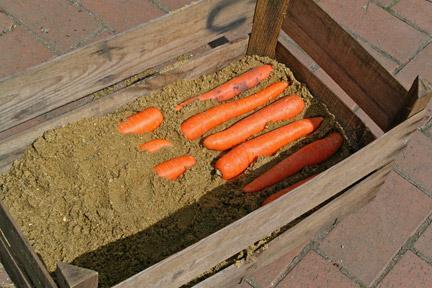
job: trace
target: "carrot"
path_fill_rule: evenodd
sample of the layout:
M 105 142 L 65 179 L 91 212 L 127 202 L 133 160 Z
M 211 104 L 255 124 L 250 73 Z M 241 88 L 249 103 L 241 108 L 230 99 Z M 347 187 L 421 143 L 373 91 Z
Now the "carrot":
M 245 118 L 234 124 L 234 125 L 227 129 L 209 136 L 204 140 L 203 145 L 208 149 L 221 151 L 226 150 L 244 141 L 251 136 L 265 129 L 266 125 L 271 122 L 275 122 L 289 119 L 299 114 L 304 108 L 304 102 L 301 97 L 295 95 L 288 96 L 281 99 Z
M 259 191 L 281 181 L 285 178 L 293 175 L 304 168 L 304 167 L 318 164 L 330 158 L 341 146 L 343 142 L 343 138 L 338 132 L 333 132 L 326 137 L 315 141 L 303 147 L 280 162 L 259 176 L 243 188 L 243 192 L 252 192 Z
M 307 182 L 316 176 L 318 175 L 313 175 L 311 176 L 306 178 L 298 182 L 277 192 L 273 194 L 268 197 L 262 202 L 261 206 L 263 206 L 277 199 L 291 191 L 298 187 Z
M 123 134 L 141 134 L 147 132 L 151 132 L 161 125 L 163 120 L 163 116 L 159 109 L 154 107 L 149 107 L 138 113 L 134 114 L 118 125 L 118 131 Z
M 169 180 L 175 180 L 184 173 L 187 169 L 192 167 L 197 162 L 193 156 L 185 155 L 170 159 L 155 166 L 154 169 L 155 173 L 159 176 Z
M 268 156 L 272 155 L 284 146 L 294 141 L 311 133 L 319 127 L 323 119 L 322 117 L 315 117 L 317 118 L 312 118 L 300 120 L 271 131 L 248 141 L 241 144 L 235 147 L 216 161 L 215 168 L 222 174 L 223 179 L 227 180 L 239 175 L 248 168 L 248 166 L 260 156 Z
M 163 139 L 155 139 L 139 145 L 139 150 L 142 151 L 146 151 L 152 153 L 157 151 L 164 147 L 173 146 L 173 145 L 170 141 Z
M 185 137 L 190 140 L 195 140 L 211 129 L 229 120 L 248 112 L 252 111 L 258 107 L 265 104 L 269 101 L 275 98 L 284 91 L 288 84 L 284 82 L 276 82 L 257 93 L 241 99 L 228 103 L 217 105 L 201 113 L 196 114 L 184 121 L 181 125 L 181 130 Z
M 230 99 L 238 95 L 242 92 L 248 89 L 255 87 L 259 83 L 268 77 L 273 69 L 271 65 L 263 65 L 254 68 L 207 92 L 198 96 L 193 97 L 186 100 L 176 106 L 177 111 L 197 100 L 204 101 L 204 100 L 215 99 L 219 101 L 222 101 Z

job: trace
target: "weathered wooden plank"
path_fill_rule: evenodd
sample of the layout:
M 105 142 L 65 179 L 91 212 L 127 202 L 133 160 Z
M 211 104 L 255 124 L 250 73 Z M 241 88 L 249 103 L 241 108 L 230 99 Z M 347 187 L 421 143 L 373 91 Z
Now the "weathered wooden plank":
M 247 53 L 249 55 L 255 55 L 266 56 L 274 58 L 276 45 L 288 4 L 289 0 L 258 0 L 256 4 L 254 17 L 253 19 L 252 34 L 251 32 Z
M 424 117 L 424 110 L 410 118 L 364 148 L 320 174 L 310 181 L 283 197 L 279 201 L 275 201 L 251 213 L 217 232 L 120 283 L 114 287 L 123 288 L 148 286 L 161 287 L 178 287 L 194 279 L 224 260 L 239 252 L 239 251 L 261 239 L 319 205 L 358 181 L 372 172 L 386 165 L 394 159 L 396 153 L 405 146 L 409 135 L 415 130 Z
M 406 119 L 417 113 L 425 107 L 429 103 L 432 98 L 432 86 L 428 84 L 427 80 L 422 79 L 420 76 L 417 76 L 413 82 L 412 86 L 408 92 L 410 102 L 406 105 L 405 109 L 401 115 L 401 121 Z
M 194 286 L 194 288 L 199 288 L 228 287 L 233 284 L 241 282 L 242 278 L 275 261 L 290 251 L 297 248 L 305 242 L 309 240 L 323 227 L 331 224 L 348 214 L 358 210 L 374 198 L 378 189 L 385 179 L 387 174 L 390 170 L 389 164 L 369 176 L 341 195 L 300 222 L 271 241 L 266 249 L 254 256 L 255 260 L 245 263 L 238 267 L 235 264 L 228 267 Z
M 12 259 L 27 277 L 32 287 L 42 288 L 57 287 L 43 264 L 33 250 L 21 232 L 3 204 L 0 202 L 0 228 L 2 235 L 7 243 L 2 243 L 9 246 L 9 252 L 13 259 Z M 13 274 L 16 269 L 12 266 L 7 266 L 14 263 L 9 263 L 4 263 L 6 271 Z M 8 252 L 3 250 L 4 244 L 0 249 L 3 249 L 2 254 L 6 254 Z
M 172 70 L 165 69 L 164 72 L 153 76 L 134 86 L 122 90 L 94 101 L 76 109 L 49 119 L 49 121 L 44 121 L 17 134 L 8 137 L 0 141 L 0 172 L 7 170 L 11 163 L 20 156 L 24 149 L 38 137 L 42 135 L 44 131 L 70 123 L 86 117 L 102 115 L 113 111 L 136 98 L 147 94 L 179 79 L 191 79 L 203 74 L 212 72 L 221 68 L 237 58 L 245 54 L 247 46 L 248 38 L 232 43 L 226 44 L 200 54 L 195 55 L 188 61 L 182 65 L 174 65 Z
M 13 282 L 18 287 L 28 288 L 32 288 L 32 287 L 27 277 L 23 272 L 15 261 L 10 251 L 10 247 L 9 247 L 5 239 L 1 234 L 0 239 L 0 259 L 3 265 L 9 276 Z
M 328 108 L 330 112 L 337 116 L 337 120 L 342 126 L 348 137 L 351 142 L 350 144 L 357 150 L 366 145 L 376 138 L 373 135 L 360 119 L 325 85 L 320 80 L 310 69 L 307 65 L 303 63 L 290 52 L 286 41 L 285 32 L 282 31 L 276 49 L 276 59 L 280 62 L 286 64 L 293 72 L 297 79 L 303 83 L 307 83 L 307 87 L 311 92 L 313 96 L 321 100 Z
M 115 83 L 140 72 L 199 47 L 219 37 L 222 33 L 243 31 L 246 36 L 250 31 L 254 8 L 254 1 L 244 0 L 229 1 L 219 0 L 201 0 L 193 3 L 185 9 L 181 9 L 144 24 L 132 30 L 122 33 L 107 40 L 103 40 L 55 59 L 47 63 L 28 70 L 21 74 L 0 81 L 0 132 L 32 118 Z
M 59 262 L 57 265 L 56 274 L 58 283 L 60 288 L 98 288 L 98 272 L 88 269 L 75 266 L 67 263 Z
M 407 90 L 361 46 L 352 36 L 345 31 L 327 14 L 321 9 L 315 1 L 301 0 L 290 0 L 287 12 L 283 26 L 283 30 L 301 46 L 338 84 L 341 88 L 345 90 L 364 111 L 386 132 L 397 124 L 396 120 L 401 111 L 408 101 Z

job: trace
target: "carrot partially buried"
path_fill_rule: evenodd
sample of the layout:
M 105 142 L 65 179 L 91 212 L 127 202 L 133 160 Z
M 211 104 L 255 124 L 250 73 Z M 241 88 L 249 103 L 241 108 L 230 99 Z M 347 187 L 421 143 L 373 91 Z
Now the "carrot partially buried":
M 268 77 L 273 69 L 271 65 L 263 65 L 254 68 L 207 92 L 198 96 L 190 98 L 181 103 L 177 105 L 175 109 L 179 110 L 191 103 L 197 100 L 201 101 L 213 99 L 220 101 L 228 100 L 238 95 L 244 91 L 251 88 L 255 87 L 259 83 Z
M 276 192 L 268 197 L 262 202 L 261 206 L 263 206 L 277 199 L 291 191 L 307 182 L 316 176 L 317 175 L 313 175 L 311 176 L 306 178 L 290 186 Z
M 261 106 L 274 99 L 285 90 L 288 85 L 286 82 L 277 82 L 272 84 L 256 94 L 231 102 L 215 106 L 201 113 L 196 114 L 184 121 L 181 125 L 181 130 L 185 137 L 190 140 L 194 140 L 198 138 L 208 131 L 221 124 L 229 120 L 248 112 L 252 111 L 258 107 Z
M 281 99 L 245 118 L 236 123 L 227 129 L 209 136 L 204 140 L 203 145 L 208 149 L 221 151 L 226 150 L 244 141 L 251 136 L 265 129 L 265 128 L 268 123 L 286 120 L 294 117 L 300 113 L 304 108 L 304 102 L 301 97 L 295 95 L 287 96 Z
M 326 160 L 334 154 L 341 146 L 343 142 L 343 138 L 338 132 L 333 132 L 326 137 L 315 141 L 303 147 L 280 162 L 259 176 L 243 188 L 243 192 L 256 192 L 275 184 L 290 176 L 295 174 L 305 167 L 318 164 Z
M 155 139 L 139 145 L 139 150 L 142 151 L 146 151 L 152 153 L 157 151 L 163 148 L 164 147 L 173 146 L 173 145 L 170 141 L 163 139 Z
M 215 162 L 215 167 L 226 181 L 239 175 L 248 168 L 248 166 L 260 156 L 271 156 L 281 148 L 286 145 L 294 141 L 311 133 L 319 127 L 323 119 L 322 117 L 315 117 L 317 118 L 312 118 L 300 120 L 271 131 L 239 145 L 235 147 Z
M 153 107 L 149 107 L 138 113 L 134 114 L 118 125 L 118 131 L 123 134 L 141 134 L 147 132 L 151 132 L 161 125 L 163 120 L 163 116 L 161 112 L 158 108 Z
M 189 155 L 180 156 L 175 158 L 170 159 L 155 166 L 154 169 L 155 173 L 159 176 L 169 180 L 175 180 L 184 173 L 187 169 L 192 167 L 196 162 L 195 158 Z

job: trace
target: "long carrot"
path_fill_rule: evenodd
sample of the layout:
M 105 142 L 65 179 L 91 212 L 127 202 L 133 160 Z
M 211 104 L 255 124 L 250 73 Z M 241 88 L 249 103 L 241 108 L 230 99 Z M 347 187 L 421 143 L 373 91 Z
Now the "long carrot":
M 154 169 L 155 173 L 159 176 L 169 180 L 175 180 L 184 173 L 187 169 L 192 167 L 196 162 L 195 158 L 189 155 L 180 156 L 175 158 L 170 159 L 155 166 Z
M 271 65 L 263 65 L 254 68 L 246 72 L 211 90 L 199 96 L 192 97 L 177 105 L 175 109 L 178 111 L 189 104 L 197 100 L 204 101 L 204 100 L 215 99 L 219 101 L 222 101 L 230 99 L 238 95 L 247 89 L 255 87 L 260 82 L 268 77 L 273 69 Z
M 139 150 L 142 151 L 146 151 L 152 153 L 157 151 L 163 148 L 164 147 L 173 146 L 173 145 L 170 141 L 163 139 L 156 139 L 140 144 L 139 146 Z
M 290 186 L 276 192 L 268 197 L 262 202 L 261 206 L 263 206 L 277 199 L 291 191 L 307 182 L 316 176 L 317 175 L 313 175 L 311 176 L 306 178 Z
M 163 120 L 163 116 L 161 112 L 158 108 L 153 107 L 149 107 L 138 113 L 134 114 L 118 125 L 118 131 L 123 134 L 141 134 L 147 132 L 151 132 L 161 125 Z
M 196 114 L 184 121 L 181 125 L 181 130 L 185 137 L 190 140 L 195 140 L 211 129 L 229 120 L 248 112 L 252 111 L 258 107 L 265 104 L 276 97 L 283 92 L 288 85 L 286 82 L 276 82 L 257 93 L 247 97 L 228 103 L 217 105 L 201 113 Z
M 322 117 L 315 117 L 317 118 L 312 118 L 300 120 L 271 131 L 248 141 L 241 144 L 235 147 L 216 161 L 215 168 L 222 174 L 223 179 L 227 180 L 237 176 L 247 169 L 248 166 L 260 156 L 270 156 L 289 143 L 294 141 L 311 133 L 319 127 L 323 119 Z
M 207 149 L 222 151 L 226 150 L 244 141 L 251 136 L 265 129 L 265 128 L 268 123 L 286 120 L 296 116 L 304 109 L 304 102 L 301 97 L 295 95 L 288 96 L 281 99 L 245 118 L 236 123 L 227 129 L 209 136 L 204 140 L 203 144 Z
M 343 142 L 343 138 L 339 133 L 333 132 L 324 138 L 313 142 L 303 147 L 280 162 L 259 176 L 243 188 L 243 192 L 256 192 L 268 187 L 281 181 L 285 178 L 293 175 L 305 167 L 318 164 L 326 160 L 334 154 L 341 146 Z

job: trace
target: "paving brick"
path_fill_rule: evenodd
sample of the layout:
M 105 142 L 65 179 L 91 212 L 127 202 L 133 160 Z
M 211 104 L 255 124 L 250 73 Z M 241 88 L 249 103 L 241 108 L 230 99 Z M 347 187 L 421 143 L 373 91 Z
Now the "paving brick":
M 415 58 L 408 63 L 395 77 L 408 89 L 411 85 L 417 75 L 420 75 L 427 80 L 432 83 L 432 42 L 421 51 L 417 54 Z
M 420 251 L 420 252 L 426 256 L 431 258 L 432 260 L 432 226 L 429 226 L 426 230 L 420 237 L 415 244 L 415 248 Z
M 175 10 L 180 8 L 186 5 L 191 3 L 193 1 L 191 0 L 159 0 L 162 4 L 166 6 L 171 10 Z
M 320 249 L 334 261 L 339 263 L 358 279 L 368 285 L 374 280 L 406 241 L 432 211 L 432 199 L 419 190 L 394 172 L 391 172 L 386 179 L 385 183 L 381 186 L 376 198 L 363 208 L 346 217 L 342 222 L 338 224 L 320 244 Z
M 401 152 L 396 161 L 396 164 L 399 170 L 401 170 L 404 174 L 409 176 L 412 180 L 419 184 L 432 194 L 432 156 L 432 140 L 418 131 L 412 135 L 406 148 Z
M 87 8 L 94 12 L 106 23 L 118 32 L 126 30 L 151 19 L 156 18 L 164 14 L 165 13 L 149 1 L 145 0 L 123 0 L 125 1 L 111 0 L 98 1 L 90 0 L 81 0 L 80 2 Z
M 404 18 L 415 24 L 418 27 L 432 35 L 432 2 L 424 0 L 400 0 L 396 5 L 392 7 L 395 12 Z
M 351 287 L 359 287 L 340 272 L 337 267 L 314 252 L 312 251 L 305 256 L 302 260 L 277 286 L 278 288 L 315 287 L 330 287 L 334 288 Z
M 42 63 L 52 57 L 53 55 L 50 51 L 36 40 L 33 35 L 23 29 L 22 27 L 18 26 L 11 32 L 4 34 L 0 39 L 0 78 L 6 77 L 26 68 Z
M 100 33 L 97 36 L 92 39 L 90 39 L 86 42 L 91 43 L 92 43 L 100 40 L 109 38 L 115 34 L 109 31 L 104 31 Z
M 10 30 L 13 24 L 13 22 L 8 16 L 4 14 L 0 11 L 0 34 L 1 34 L 6 31 Z
M 378 287 L 381 288 L 409 288 L 413 287 L 418 288 L 425 288 L 432 287 L 432 267 L 414 254 L 409 250 L 398 262 L 392 270 L 386 276 Z
M 319 3 L 335 20 L 364 39 L 368 42 L 386 52 L 402 63 L 406 62 L 414 55 L 418 48 L 428 37 L 427 35 L 418 31 L 406 23 L 393 16 L 389 13 L 380 7 L 367 0 L 346 0 L 342 1 L 336 0 L 320 0 Z
M 8 13 L 16 17 L 41 37 L 47 40 L 55 46 L 56 50 L 62 53 L 70 50 L 78 43 L 99 29 L 101 29 L 95 18 L 90 15 L 85 11 L 81 10 L 73 6 L 67 1 L 62 1 L 42 0 L 36 1 L 14 0 L 2 0 L 1 3 Z

